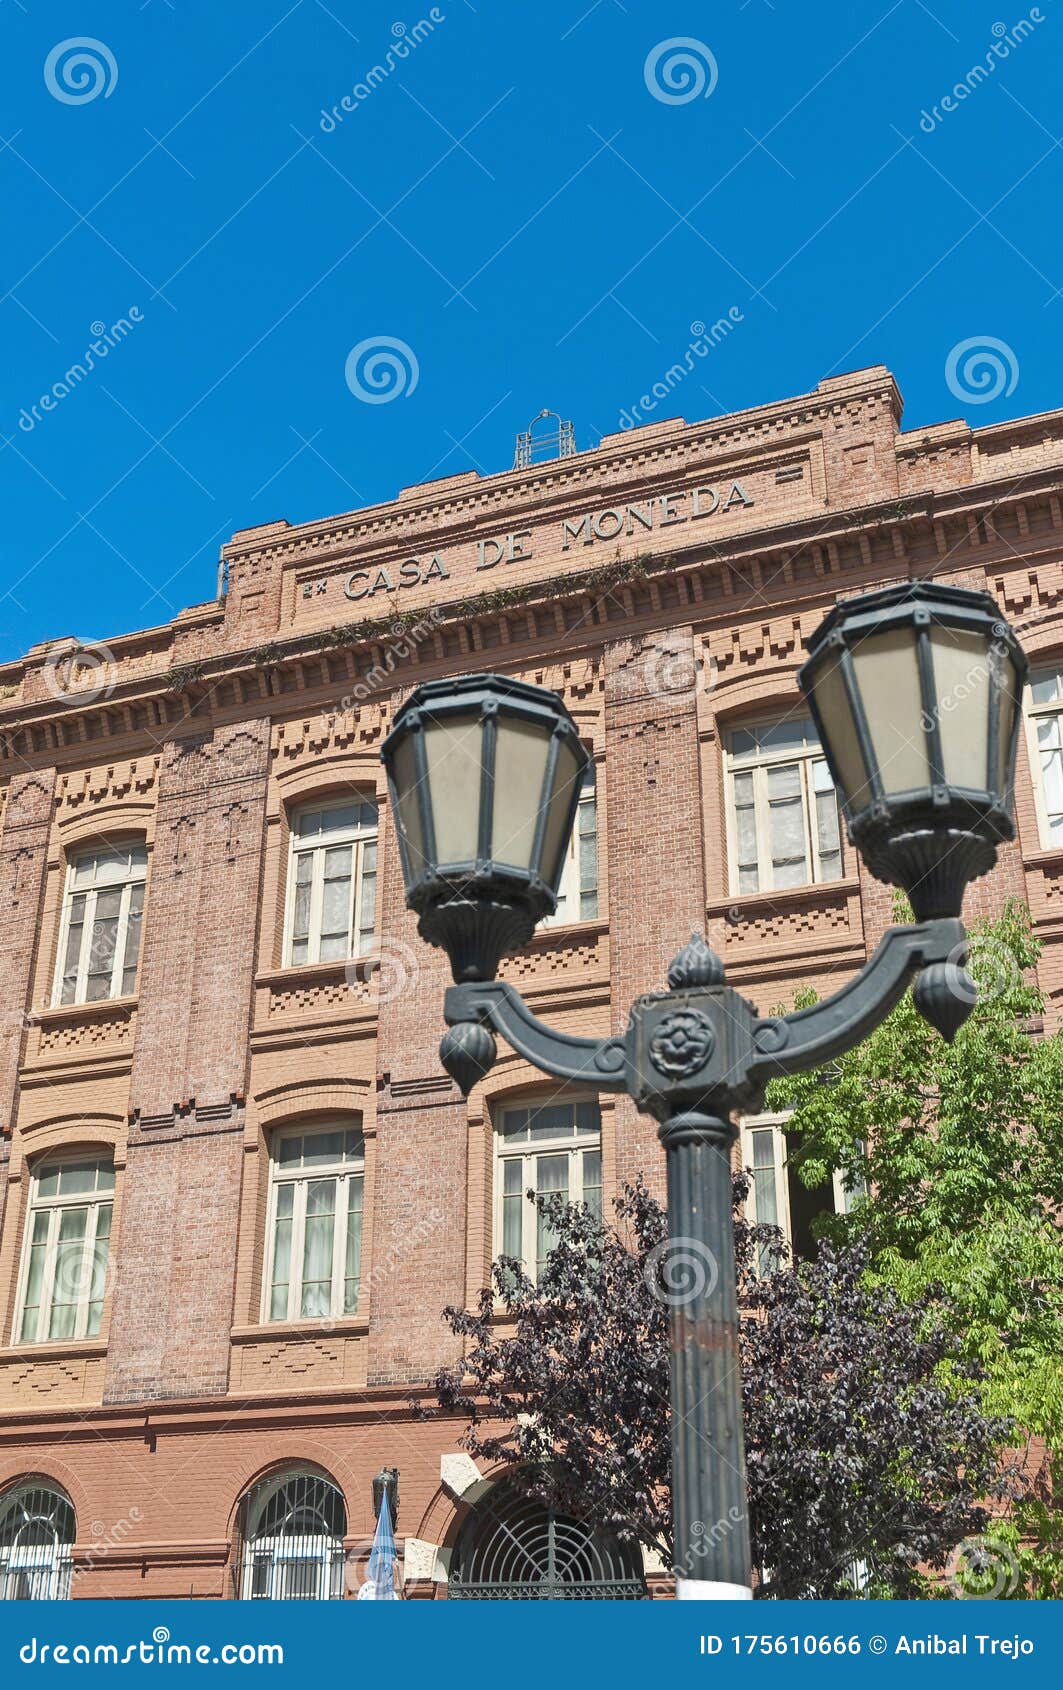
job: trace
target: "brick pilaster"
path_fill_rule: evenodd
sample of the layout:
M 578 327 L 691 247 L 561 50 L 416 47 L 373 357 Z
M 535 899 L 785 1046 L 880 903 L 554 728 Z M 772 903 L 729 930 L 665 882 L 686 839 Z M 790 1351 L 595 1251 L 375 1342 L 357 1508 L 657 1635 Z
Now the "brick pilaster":
M 16 1104 L 18 1066 L 22 1055 L 33 962 L 39 928 L 56 771 L 48 769 L 15 775 L 9 785 L 0 836 L 0 911 L 3 951 L 0 961 L 0 1135 L 10 1136 Z
M 269 747 L 269 721 L 259 720 L 168 744 L 164 755 L 138 983 L 140 1006 L 130 1088 L 130 1128 L 105 1396 L 107 1401 L 224 1392 L 227 1385 L 240 1188 L 243 1121 Z
M 665 988 L 667 965 L 695 929 L 704 927 L 706 902 L 696 700 L 698 680 L 692 632 L 689 627 L 661 631 L 642 640 L 617 642 L 605 647 L 605 717 L 612 1015 L 615 1032 L 624 1030 L 632 999 L 645 992 Z M 653 1185 L 663 1189 L 664 1165 L 654 1123 L 625 1097 L 618 1100 L 616 1165 L 619 1184 L 642 1172 Z
M 441 1001 L 451 973 L 444 953 L 426 945 L 417 935 L 415 918 L 406 911 L 397 848 L 390 822 L 382 813 L 380 931 L 384 935 L 378 1047 L 378 1100 L 370 1326 L 369 1384 L 422 1381 L 459 1350 L 441 1321 L 444 1305 L 465 1302 L 468 1108 L 440 1066 L 438 1044 L 444 1029 Z

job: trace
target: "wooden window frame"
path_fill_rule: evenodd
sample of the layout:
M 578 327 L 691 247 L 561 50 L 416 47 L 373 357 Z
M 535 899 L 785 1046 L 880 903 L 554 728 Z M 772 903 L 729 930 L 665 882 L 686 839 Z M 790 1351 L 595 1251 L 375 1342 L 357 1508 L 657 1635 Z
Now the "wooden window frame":
M 601 910 L 600 882 L 599 823 L 597 770 L 592 757 L 580 797 L 562 868 L 558 891 L 558 911 L 539 922 L 540 929 L 565 927 L 599 919 Z M 584 885 L 582 872 L 581 841 L 588 833 L 594 836 L 594 867 L 593 884 Z M 583 913 L 584 900 L 593 900 L 593 912 Z
M 71 855 L 67 863 L 52 995 L 53 1007 L 72 1007 L 89 1003 L 112 1001 L 135 993 L 138 981 L 134 980 L 133 993 L 122 992 L 131 899 L 134 888 L 143 886 L 145 895 L 140 916 L 141 936 L 133 966 L 135 975 L 139 976 L 140 956 L 146 900 L 147 850 L 143 841 L 125 846 L 90 846 Z M 99 893 L 120 890 L 120 904 L 109 993 L 103 999 L 90 999 L 86 995 L 96 909 Z M 126 877 L 109 882 L 78 887 L 74 882 L 79 867 L 87 861 L 116 855 L 120 851 L 126 851 L 132 860 Z M 86 901 L 73 998 L 64 1004 L 63 994 L 66 972 L 65 966 L 74 900 L 83 894 Z
M 95 1257 L 101 1210 L 109 1209 L 108 1264 L 115 1197 L 113 1154 L 83 1147 L 62 1153 L 44 1155 L 30 1173 L 30 1188 L 19 1266 L 11 1344 L 30 1345 L 73 1343 L 100 1337 L 106 1293 L 107 1266 L 104 1270 L 104 1297 L 101 1301 L 100 1320 L 93 1333 L 89 1331 L 91 1276 L 77 1301 L 74 1331 L 67 1336 L 53 1337 L 44 1329 L 51 1323 L 61 1218 L 64 1211 L 83 1207 L 89 1209 L 81 1255 L 83 1264 Z M 94 1161 L 98 1168 L 110 1167 L 112 1183 L 109 1189 L 101 1189 L 98 1181 L 91 1192 L 44 1195 L 39 1191 L 42 1177 L 67 1165 Z M 41 1212 L 49 1215 L 35 1336 L 23 1335 L 35 1224 Z
M 364 1282 L 365 1170 L 365 1144 L 360 1117 L 327 1118 L 275 1130 L 269 1143 L 269 1185 L 260 1322 L 266 1325 L 297 1324 L 356 1319 L 362 1302 Z M 336 1180 L 329 1313 L 307 1315 L 301 1314 L 307 1190 L 316 1180 Z M 278 1158 L 282 1143 L 325 1132 L 354 1133 L 362 1138 L 362 1153 L 310 1168 L 296 1167 L 286 1170 Z M 275 1264 L 278 1190 L 289 1183 L 294 1186 L 292 1210 L 287 1311 L 282 1315 L 272 1313 L 273 1272 Z M 358 1296 L 354 1309 L 345 1311 L 346 1249 L 353 1182 L 359 1186 L 362 1201 L 363 1231 L 359 1255 Z
M 497 1106 L 493 1138 L 492 1259 L 503 1254 L 504 1238 L 505 1164 L 519 1161 L 523 1165 L 519 1191 L 522 1204 L 521 1264 L 533 1283 L 538 1278 L 537 1237 L 538 1212 L 534 1203 L 524 1195 L 527 1190 L 536 1186 L 534 1163 L 539 1156 L 567 1154 L 569 1164 L 567 1192 L 570 1204 L 584 1201 L 583 1155 L 587 1151 L 598 1154 L 604 1199 L 604 1169 L 602 1165 L 602 1129 L 600 1104 L 594 1095 L 571 1097 L 542 1096 L 510 1100 Z M 558 1104 L 575 1106 L 592 1103 L 598 1111 L 597 1131 L 571 1132 L 547 1138 L 508 1143 L 504 1128 L 505 1117 L 517 1111 Z
M 346 798 L 303 802 L 290 814 L 282 955 L 283 967 L 304 967 L 320 962 L 321 933 L 325 854 L 330 848 L 351 846 L 352 866 L 347 925 L 347 950 L 344 958 L 323 959 L 340 962 L 371 954 L 375 946 L 379 914 L 379 901 L 375 894 L 372 926 L 367 935 L 362 933 L 361 914 L 365 880 L 365 857 L 367 845 L 379 846 L 379 807 L 375 796 L 362 793 Z M 372 808 L 376 815 L 372 826 L 362 822 L 326 830 L 311 843 L 300 844 L 299 822 L 310 814 L 326 815 L 352 805 Z M 292 961 L 298 860 L 303 854 L 312 857 L 306 957 L 297 962 Z M 379 856 L 368 878 L 377 881 Z
M 833 781 L 830 788 L 834 795 L 838 818 L 838 873 L 825 877 L 822 871 L 816 816 L 814 765 L 827 763 L 809 718 L 803 714 L 793 719 L 808 724 L 804 745 L 736 752 L 731 749 L 735 734 L 759 731 L 789 719 L 784 715 L 734 723 L 724 734 L 725 802 L 729 895 L 754 897 L 775 894 L 782 896 L 808 886 L 835 884 L 845 876 L 845 848 L 841 811 Z M 795 885 L 775 887 L 774 882 L 767 771 L 771 768 L 795 763 L 799 769 L 804 839 L 805 879 Z M 753 782 L 758 888 L 742 890 L 740 883 L 735 776 L 752 774 Z
M 1060 739 L 1063 745 L 1063 657 L 1032 668 L 1024 690 L 1023 711 L 1037 823 L 1039 845 L 1044 851 L 1063 850 L 1063 838 L 1053 838 L 1046 799 L 1040 746 L 1037 733 L 1037 723 L 1049 716 L 1058 718 Z M 1036 682 L 1053 675 L 1057 677 L 1058 698 L 1037 705 L 1033 698 L 1033 687 Z

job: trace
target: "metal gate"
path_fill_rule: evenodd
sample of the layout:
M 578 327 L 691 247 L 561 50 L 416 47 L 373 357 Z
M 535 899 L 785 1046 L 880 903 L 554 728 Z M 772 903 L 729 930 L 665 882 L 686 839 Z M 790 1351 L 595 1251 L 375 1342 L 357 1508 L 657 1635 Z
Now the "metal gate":
M 508 1600 L 643 1600 L 647 1596 L 638 1549 L 599 1529 L 556 1512 L 523 1493 L 512 1481 L 501 1481 L 478 1505 L 459 1536 L 450 1568 L 448 1591 L 449 1599 Z

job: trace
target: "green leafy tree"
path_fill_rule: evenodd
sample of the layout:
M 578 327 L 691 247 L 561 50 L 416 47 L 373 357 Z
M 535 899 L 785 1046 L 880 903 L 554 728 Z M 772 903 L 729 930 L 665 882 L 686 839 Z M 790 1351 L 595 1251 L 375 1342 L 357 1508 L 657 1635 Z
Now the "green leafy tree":
M 909 995 L 864 1043 L 823 1070 L 772 1085 L 768 1105 L 795 1110 L 788 1127 L 792 1163 L 806 1187 L 823 1187 L 837 1170 L 853 1190 L 867 1189 L 848 1215 L 823 1217 L 818 1226 L 839 1243 L 863 1241 L 872 1275 L 912 1303 L 943 1287 L 942 1303 L 968 1357 L 982 1364 L 986 1409 L 1015 1419 L 1030 1439 L 1018 1457 L 1033 1481 L 994 1531 L 1016 1553 L 1024 1587 L 1040 1597 L 1058 1596 L 1063 1588 L 1063 1522 L 1058 1505 L 1058 1477 L 1063 1471 L 1063 1034 L 1039 1037 L 1044 1004 L 1031 976 L 1039 950 L 1024 906 L 1010 902 L 997 919 L 973 927 L 969 968 L 979 985 L 978 1004 L 950 1046 L 921 1020 Z M 911 919 L 900 905 L 897 919 Z

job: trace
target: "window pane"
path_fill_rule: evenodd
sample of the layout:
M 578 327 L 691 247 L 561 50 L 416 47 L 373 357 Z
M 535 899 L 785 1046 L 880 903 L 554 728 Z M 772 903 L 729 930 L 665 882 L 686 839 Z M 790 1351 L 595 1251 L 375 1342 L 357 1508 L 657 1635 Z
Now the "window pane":
M 596 918 L 598 913 L 597 883 L 598 875 L 598 857 L 596 801 L 592 798 L 581 801 L 577 816 L 577 839 L 580 900 L 579 916 L 584 920 Z
M 310 1183 L 307 1189 L 302 1274 L 301 1314 L 305 1317 L 327 1317 L 331 1312 L 332 1273 L 336 1185 L 335 1180 L 321 1180 Z
M 1046 811 L 1051 816 L 1063 811 L 1063 751 L 1041 749 L 1042 786 Z
M 93 1337 L 99 1333 L 102 1318 L 109 1250 L 112 1209 L 110 1204 L 102 1204 L 97 1213 L 95 1242 L 89 1267 L 88 1308 L 86 1336 Z
M 23 1316 L 20 1334 L 22 1342 L 31 1342 L 37 1340 L 41 1293 L 47 1249 L 47 1242 L 50 1216 L 42 1210 L 34 1216 L 26 1284 Z
M 534 1140 L 572 1136 L 577 1129 L 577 1108 L 571 1101 L 537 1106 L 530 1111 L 530 1138 Z M 598 1107 L 592 1103 L 591 1108 Z
M 567 1199 L 568 1193 L 568 1175 L 569 1159 L 567 1154 L 535 1157 L 535 1190 L 538 1197 L 558 1193 Z M 549 1254 L 557 1242 L 557 1235 L 541 1211 L 537 1215 L 537 1270 L 541 1271 Z
M 128 899 L 126 936 L 124 949 L 121 991 L 123 995 L 130 995 L 135 989 L 137 961 L 138 961 L 144 898 L 144 883 L 138 883 L 130 888 Z
M 769 801 L 798 797 L 801 790 L 800 765 L 796 763 L 788 763 L 768 767 L 767 772 L 767 788 Z
M 308 1133 L 301 1139 L 302 1155 L 302 1166 L 307 1167 L 318 1167 L 330 1165 L 342 1161 L 344 1154 L 345 1137 L 342 1131 L 333 1131 Z
M 584 1100 L 575 1105 L 576 1128 L 578 1133 L 583 1134 L 589 1133 L 598 1134 L 601 1129 L 600 1107 L 595 1100 Z
M 72 898 L 71 902 L 61 995 L 61 1003 L 66 1004 L 75 1002 L 78 967 L 84 935 L 84 920 L 87 894 L 79 893 Z
M 597 1150 L 588 1150 L 583 1152 L 582 1161 L 583 1201 L 598 1219 L 602 1219 L 602 1165 L 601 1152 Z
M 359 943 L 358 949 L 360 954 L 364 954 L 372 948 L 376 914 L 376 877 L 377 847 L 375 841 L 370 841 L 363 846 L 361 862 L 361 890 L 358 917 Z
M 344 1313 L 356 1313 L 359 1298 L 361 1253 L 363 1220 L 363 1177 L 358 1175 L 350 1177 L 348 1197 L 348 1217 L 345 1258 Z
M 88 1287 L 85 1242 L 89 1210 L 83 1207 L 62 1210 L 60 1214 L 48 1334 L 51 1339 L 70 1338 L 74 1333 L 78 1304 L 85 1296 Z
M 99 1166 L 95 1160 L 82 1162 L 65 1162 L 59 1165 L 57 1170 L 58 1178 L 57 1188 L 58 1194 L 64 1196 L 88 1193 L 96 1190 Z
M 761 727 L 755 731 L 761 750 L 779 750 L 802 746 L 810 739 L 811 721 L 805 717 L 787 719 Z
M 1031 678 L 1031 697 L 1034 704 L 1050 703 L 1063 695 L 1063 671 L 1055 671 L 1037 675 Z
M 503 1115 L 502 1130 L 505 1137 L 510 1140 L 526 1139 L 528 1135 L 528 1121 L 529 1113 L 527 1109 L 507 1109 Z
M 523 1240 L 522 1236 L 523 1216 L 524 1165 L 521 1157 L 506 1157 L 502 1162 L 503 1185 L 501 1253 L 520 1259 L 523 1255 Z
M 779 1225 L 778 1197 L 776 1181 L 774 1128 L 757 1129 L 751 1134 L 753 1167 L 752 1178 L 756 1219 L 759 1224 Z
M 110 889 L 97 893 L 93 924 L 86 987 L 86 999 L 91 1002 L 107 998 L 111 995 L 121 896 L 120 890 Z
M 270 1319 L 285 1319 L 288 1315 L 294 1192 L 294 1187 L 290 1182 L 277 1186 L 274 1230 L 273 1263 L 270 1304 Z

